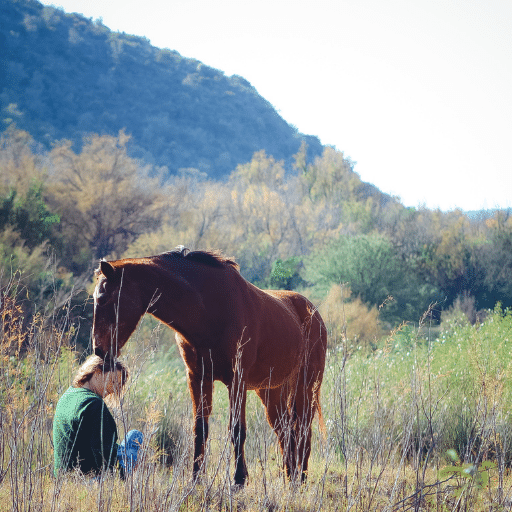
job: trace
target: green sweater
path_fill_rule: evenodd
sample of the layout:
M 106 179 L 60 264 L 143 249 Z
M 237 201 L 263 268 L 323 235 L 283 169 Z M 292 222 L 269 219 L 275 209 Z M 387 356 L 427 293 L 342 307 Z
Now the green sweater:
M 113 468 L 117 461 L 117 428 L 113 417 L 102 398 L 95 393 L 85 388 L 77 388 L 71 387 L 62 395 L 57 404 L 53 421 L 54 467 L 55 476 L 61 470 L 71 470 L 78 466 L 84 474 L 91 473 L 99 473 L 102 469 Z

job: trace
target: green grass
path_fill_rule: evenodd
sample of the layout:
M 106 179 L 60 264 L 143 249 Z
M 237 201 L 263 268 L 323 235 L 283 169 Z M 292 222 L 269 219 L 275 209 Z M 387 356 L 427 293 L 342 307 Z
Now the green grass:
M 507 467 L 512 463 L 511 370 L 512 313 L 495 309 L 482 325 L 472 326 L 456 318 L 439 328 L 403 326 L 378 344 L 376 351 L 355 350 L 348 355 L 341 342 L 329 351 L 322 390 L 322 407 L 328 431 L 323 438 L 315 421 L 308 483 L 297 488 L 285 480 L 275 437 L 266 421 L 263 407 L 253 392 L 248 397 L 248 430 L 246 452 L 250 475 L 248 486 L 235 494 L 232 489 L 233 455 L 228 432 L 229 411 L 227 390 L 221 383 L 216 384 L 204 476 L 197 482 L 191 482 L 191 407 L 184 369 L 170 330 L 147 317 L 125 348 L 123 357 L 133 373 L 122 403 L 112 405 L 121 436 L 132 427 L 145 431 L 146 441 L 139 470 L 125 482 L 110 477 L 96 484 L 75 474 L 53 479 L 51 433 L 53 409 L 61 393 L 67 388 L 80 361 L 73 349 L 73 330 L 52 323 L 52 316 L 25 327 L 2 316 L 0 360 L 0 509 L 21 511 L 158 510 L 287 510 L 291 511 L 336 510 L 503 510 L 512 504 L 512 482 Z

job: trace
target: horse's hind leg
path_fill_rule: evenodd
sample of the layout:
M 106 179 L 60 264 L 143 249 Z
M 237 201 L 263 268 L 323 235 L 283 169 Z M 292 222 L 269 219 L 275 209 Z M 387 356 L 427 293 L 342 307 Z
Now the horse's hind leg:
M 283 458 L 283 462 L 288 478 L 294 479 L 296 470 L 296 445 L 294 423 L 294 415 L 290 410 L 290 405 L 289 403 L 290 395 L 288 387 L 286 385 L 279 388 L 255 390 L 257 394 L 265 406 L 266 410 L 267 420 L 277 436 Z
M 304 374 L 299 377 L 298 387 L 296 392 L 295 407 L 296 420 L 294 424 L 297 443 L 297 460 L 302 482 L 306 481 L 308 467 L 308 463 L 311 451 L 312 423 L 316 408 L 316 402 L 315 383 L 306 381 Z
M 301 473 L 301 481 L 304 482 L 307 476 L 308 464 L 311 451 L 312 424 L 315 414 L 318 409 L 321 426 L 323 426 L 323 421 L 319 402 L 320 396 L 320 387 L 322 378 L 323 366 L 320 370 L 308 364 L 309 360 L 299 373 L 295 402 L 296 421 L 295 424 L 297 444 L 297 455 L 298 463 Z
M 236 486 L 244 486 L 248 473 L 245 457 L 245 453 L 244 449 L 246 437 L 246 402 L 247 392 L 243 382 L 239 381 L 235 384 L 236 380 L 229 388 L 230 402 L 230 429 L 235 456 L 235 467 L 234 482 Z

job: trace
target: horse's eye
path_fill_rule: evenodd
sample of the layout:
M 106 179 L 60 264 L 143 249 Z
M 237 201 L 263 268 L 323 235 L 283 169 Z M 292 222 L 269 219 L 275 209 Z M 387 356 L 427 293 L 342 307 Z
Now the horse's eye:
M 106 281 L 102 281 L 98 286 L 95 292 L 95 296 L 97 304 L 105 303 L 108 297 L 106 293 Z

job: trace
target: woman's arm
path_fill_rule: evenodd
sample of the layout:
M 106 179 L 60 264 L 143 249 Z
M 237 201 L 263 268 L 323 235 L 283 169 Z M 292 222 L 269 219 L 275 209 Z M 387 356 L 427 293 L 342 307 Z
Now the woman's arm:
M 117 461 L 117 452 L 118 448 L 117 439 L 117 428 L 113 417 L 103 400 L 99 399 L 90 404 L 90 408 L 86 427 L 89 433 L 90 446 L 94 462 L 94 470 L 98 472 L 102 469 L 113 468 Z

